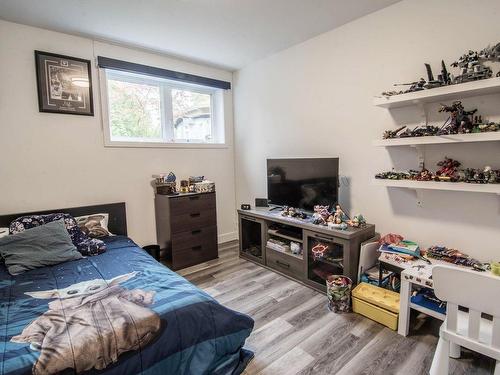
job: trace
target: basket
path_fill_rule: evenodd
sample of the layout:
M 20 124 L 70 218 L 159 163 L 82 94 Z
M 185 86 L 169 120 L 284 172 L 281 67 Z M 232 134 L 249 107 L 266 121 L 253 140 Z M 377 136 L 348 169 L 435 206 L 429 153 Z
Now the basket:
M 352 280 L 346 276 L 340 275 L 332 275 L 327 277 L 326 284 L 327 288 L 328 308 L 332 311 L 336 313 L 343 313 L 350 312 Z

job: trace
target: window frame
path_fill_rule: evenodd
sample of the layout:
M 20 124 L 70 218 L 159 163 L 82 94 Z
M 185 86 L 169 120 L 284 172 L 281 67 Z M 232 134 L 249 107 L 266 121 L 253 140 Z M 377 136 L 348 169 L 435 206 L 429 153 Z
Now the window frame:
M 102 128 L 105 147 L 159 148 L 228 148 L 226 123 L 224 117 L 224 102 L 223 89 L 214 88 L 161 78 L 152 78 L 140 73 L 131 73 L 105 68 L 99 68 L 100 95 L 102 119 Z M 109 112 L 108 87 L 108 77 L 114 75 L 121 80 L 133 83 L 142 83 L 158 85 L 160 83 L 162 139 L 138 138 L 131 138 L 120 140 L 115 139 L 111 135 L 111 130 Z M 200 142 L 200 140 L 175 140 L 169 141 L 165 132 L 169 133 L 173 138 L 173 124 L 165 124 L 167 113 L 173 120 L 171 100 L 164 100 L 165 93 L 170 89 L 187 90 L 202 94 L 210 94 L 211 123 L 211 132 L 214 142 Z M 223 141 L 217 141 L 217 134 L 221 134 L 224 139 Z M 167 102 L 170 108 L 163 108 Z

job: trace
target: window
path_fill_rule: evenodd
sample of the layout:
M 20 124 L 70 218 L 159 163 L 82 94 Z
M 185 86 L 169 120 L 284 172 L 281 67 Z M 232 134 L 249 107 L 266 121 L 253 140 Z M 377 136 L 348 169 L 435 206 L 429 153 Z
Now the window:
M 171 144 L 224 144 L 224 123 L 222 113 L 222 90 L 215 88 L 186 83 L 134 73 L 125 72 L 109 69 L 103 69 L 103 91 L 104 125 L 106 144 L 111 146 L 115 145 L 134 146 L 141 144 L 145 146 Z

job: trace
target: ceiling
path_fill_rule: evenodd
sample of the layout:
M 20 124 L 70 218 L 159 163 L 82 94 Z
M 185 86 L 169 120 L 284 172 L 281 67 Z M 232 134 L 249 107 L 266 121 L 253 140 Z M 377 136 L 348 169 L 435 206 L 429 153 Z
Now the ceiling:
M 73 34 L 135 46 L 231 70 L 237 70 L 252 62 L 395 3 L 400 0 L 191 0 L 0 0 L 0 19 Z

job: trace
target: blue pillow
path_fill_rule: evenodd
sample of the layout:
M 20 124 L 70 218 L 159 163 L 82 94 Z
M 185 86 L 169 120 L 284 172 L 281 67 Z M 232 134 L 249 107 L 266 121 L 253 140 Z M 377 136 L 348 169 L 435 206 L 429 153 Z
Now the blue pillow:
M 53 222 L 30 229 L 11 235 L 0 238 L 0 253 L 10 274 L 16 275 L 29 270 L 46 266 L 58 264 L 64 262 L 83 258 L 72 242 L 71 238 L 66 229 L 63 220 L 53 221 Z
M 73 243 L 83 256 L 91 256 L 100 254 L 106 251 L 106 246 L 104 242 L 100 240 L 91 238 L 84 233 L 79 227 L 75 219 L 71 215 L 62 213 L 52 213 L 54 214 L 38 215 L 31 215 L 18 218 L 10 223 L 10 233 L 13 234 L 58 220 L 64 220 L 64 223 Z

